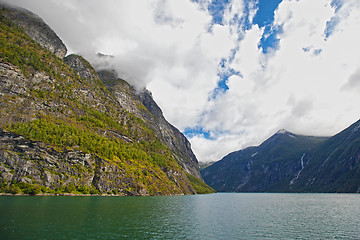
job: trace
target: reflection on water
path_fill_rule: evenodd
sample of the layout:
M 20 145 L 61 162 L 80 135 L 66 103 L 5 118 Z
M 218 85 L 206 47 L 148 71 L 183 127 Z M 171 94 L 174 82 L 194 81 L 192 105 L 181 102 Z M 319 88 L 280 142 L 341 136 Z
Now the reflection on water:
M 51 197 L 0 196 L 0 239 L 297 239 L 360 239 L 360 195 L 356 194 L 273 194 L 251 193 L 220 193 L 208 195 L 156 197 Z

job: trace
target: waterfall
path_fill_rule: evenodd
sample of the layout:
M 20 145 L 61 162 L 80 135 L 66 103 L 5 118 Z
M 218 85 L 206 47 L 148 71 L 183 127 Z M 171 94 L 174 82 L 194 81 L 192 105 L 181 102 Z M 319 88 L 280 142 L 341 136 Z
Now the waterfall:
M 304 152 L 300 160 L 301 166 L 301 168 L 298 172 L 295 178 L 291 180 L 290 185 L 291 185 L 293 184 L 295 180 L 297 180 L 300 174 L 304 168 L 304 160 L 303 162 L 305 155 L 305 154 Z

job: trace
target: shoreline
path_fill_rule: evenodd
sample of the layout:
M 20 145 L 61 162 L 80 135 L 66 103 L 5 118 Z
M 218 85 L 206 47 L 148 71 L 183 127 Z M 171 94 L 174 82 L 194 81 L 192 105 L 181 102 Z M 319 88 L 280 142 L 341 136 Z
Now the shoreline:
M 139 197 L 158 196 L 185 196 L 185 194 L 167 195 L 124 195 L 116 194 L 118 195 L 110 194 L 81 194 L 67 193 L 49 194 L 48 193 L 42 194 L 30 195 L 32 194 L 18 194 L 4 193 L 0 193 L 0 197 L 3 196 L 55 196 L 53 197 L 61 196 L 78 197 L 76 196 L 83 197 Z M 192 194 L 195 195 L 202 195 L 200 194 Z
M 67 193 L 49 194 L 48 193 L 42 194 L 33 194 L 35 195 L 29 194 L 18 194 L 4 193 L 0 193 L 0 196 L 112 196 L 116 197 L 129 196 L 135 196 L 133 195 L 122 195 L 104 194 L 81 194 Z

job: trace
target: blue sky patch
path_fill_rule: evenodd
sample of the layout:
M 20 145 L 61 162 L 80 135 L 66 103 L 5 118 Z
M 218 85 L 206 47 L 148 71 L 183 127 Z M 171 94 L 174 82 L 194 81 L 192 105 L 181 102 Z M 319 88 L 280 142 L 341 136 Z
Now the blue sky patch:
M 335 16 L 331 18 L 329 22 L 328 20 L 326 23 L 325 31 L 324 29 L 325 40 L 330 37 L 330 36 L 334 31 L 340 20 L 338 16 Z
M 257 24 L 259 27 L 263 27 L 273 23 L 274 19 L 274 12 L 278 6 L 282 1 L 283 0 L 259 0 L 258 5 L 257 3 L 258 9 L 258 10 L 253 20 L 253 24 Z M 244 0 L 247 2 L 253 2 L 253 0 Z
M 262 37 L 259 44 L 258 45 L 259 48 L 262 48 L 263 53 L 268 53 L 269 49 L 278 49 L 280 39 L 278 38 L 278 34 L 281 34 L 282 32 L 283 31 L 281 26 L 276 27 L 278 28 L 273 28 L 269 25 L 265 27 L 263 36 Z
M 337 16 L 333 16 L 326 24 L 326 27 L 324 31 L 325 39 L 326 41 L 328 37 L 329 38 L 334 31 L 340 20 L 341 19 Z M 331 3 L 332 8 L 336 9 L 335 10 L 335 12 L 336 14 L 343 5 L 344 3 L 344 0 L 333 0 Z
M 331 3 L 331 5 L 334 9 L 335 7 L 335 12 L 336 12 L 343 6 L 344 2 L 344 0 L 333 0 Z
M 210 132 L 211 131 L 207 131 L 202 127 L 196 127 L 192 128 L 186 128 L 183 133 L 186 137 L 190 138 L 192 137 L 201 135 L 202 136 L 206 139 L 212 139 Z
M 199 136 L 209 140 L 216 140 L 218 136 L 219 136 L 230 133 L 228 132 L 230 131 L 224 131 L 216 130 L 211 132 L 210 130 L 206 130 L 202 127 L 201 126 L 197 126 L 193 128 L 186 128 L 184 132 L 183 133 L 187 138 L 191 138 L 197 136 Z
M 208 9 L 213 18 L 213 23 L 216 24 L 222 25 L 223 21 L 224 12 L 230 2 L 230 0 L 213 0 L 209 6 L 209 8 Z
M 235 25 L 239 27 L 237 30 L 239 34 L 238 40 L 241 41 L 243 37 L 243 32 L 252 28 L 253 25 L 257 25 L 261 28 L 264 28 L 264 33 L 257 47 L 262 49 L 263 53 L 267 53 L 272 49 L 278 49 L 279 41 L 278 35 L 282 33 L 282 26 L 273 27 L 274 16 L 274 12 L 282 1 L 283 0 L 244 0 L 244 8 L 242 13 L 236 14 L 234 16 L 230 21 L 230 25 Z M 235 75 L 241 77 L 241 73 L 229 68 L 229 62 L 231 63 L 238 49 L 234 49 L 228 58 L 229 59 L 222 59 L 219 63 L 218 78 L 218 82 L 217 86 L 209 96 L 209 101 L 215 99 L 218 95 L 226 92 L 229 88 L 227 84 L 229 78 Z M 223 25 L 224 15 L 225 11 L 229 6 L 231 0 L 213 0 L 208 7 L 209 12 L 213 18 L 212 25 L 216 24 Z M 212 139 L 210 132 L 199 126 L 195 127 L 190 127 L 185 129 L 184 134 L 188 137 L 200 136 L 206 139 Z M 250 14 L 255 10 L 257 11 L 253 19 L 249 19 Z M 199 0 L 192 0 L 195 2 L 199 2 Z M 211 25 L 208 30 L 211 31 Z
M 253 24 L 257 24 L 260 27 L 264 27 L 264 32 L 259 44 L 258 45 L 259 48 L 262 48 L 263 53 L 268 53 L 270 49 L 278 49 L 279 40 L 277 36 L 278 34 L 282 33 L 282 27 L 280 26 L 276 28 L 272 27 L 274 19 L 274 12 L 282 1 L 283 0 L 260 0 L 258 3 L 258 10 L 253 20 Z M 246 1 L 252 1 L 248 0 Z
M 218 94 L 226 92 L 229 88 L 227 84 L 228 79 L 232 76 L 234 75 L 239 76 L 241 76 L 241 73 L 231 68 L 228 68 L 226 59 L 222 59 L 219 65 L 220 70 L 219 68 L 218 76 L 219 78 L 218 85 L 210 95 L 209 100 L 214 99 L 216 98 Z

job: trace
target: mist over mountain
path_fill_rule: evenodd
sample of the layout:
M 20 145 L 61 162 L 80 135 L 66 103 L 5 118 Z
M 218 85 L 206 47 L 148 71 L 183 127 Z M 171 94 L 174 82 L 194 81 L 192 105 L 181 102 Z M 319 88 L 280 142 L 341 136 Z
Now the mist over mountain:
M 359 55 L 355 47 L 360 40 L 358 28 L 360 24 L 360 6 L 358 0 L 303 0 L 299 1 L 279 0 L 261 0 L 257 1 L 239 0 L 199 1 L 189 0 L 139 0 L 135 1 L 119 0 L 86 1 L 32 0 L 1 0 L 30 10 L 43 18 L 48 25 L 58 34 L 70 53 L 80 54 L 97 69 L 111 68 L 117 71 L 119 78 L 124 79 L 138 90 L 145 87 L 153 93 L 153 97 L 168 121 L 186 135 L 199 161 L 208 162 L 220 159 L 228 153 L 247 146 L 258 145 L 281 128 L 303 135 L 332 136 L 358 119 L 359 113 L 355 103 L 360 101 L 359 86 Z M 105 55 L 99 59 L 97 52 Z
M 145 89 L 138 91 L 124 80 L 118 78 L 112 69 L 97 73 L 87 60 L 80 56 L 72 54 L 66 56 L 67 48 L 54 31 L 39 17 L 27 10 L 0 3 L 0 50 L 0 170 L 0 192 L 35 194 L 43 193 L 60 194 L 164 195 L 193 194 L 214 191 L 202 182 L 197 160 L 187 139 L 163 117 L 162 112 L 153 99 L 151 93 Z

